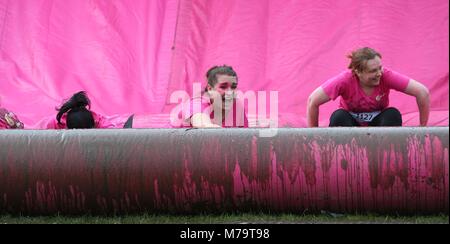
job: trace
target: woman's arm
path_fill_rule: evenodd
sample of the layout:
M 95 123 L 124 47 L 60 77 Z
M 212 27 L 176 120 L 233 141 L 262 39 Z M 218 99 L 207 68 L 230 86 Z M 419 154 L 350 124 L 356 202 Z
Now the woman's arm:
M 407 87 L 404 92 L 405 93 L 412 96 L 416 97 L 416 101 L 418 106 L 420 118 L 420 125 L 422 126 L 426 126 L 429 118 L 429 108 L 430 104 L 429 97 L 429 90 L 422 84 L 412 79 L 410 79 Z
M 195 128 L 221 128 L 219 125 L 213 124 L 209 116 L 203 113 L 195 113 L 191 118 L 191 125 Z
M 319 114 L 319 106 L 329 101 L 330 99 L 328 96 L 321 87 L 320 87 L 313 91 L 309 97 L 307 107 L 307 119 L 308 127 L 316 127 L 318 126 Z

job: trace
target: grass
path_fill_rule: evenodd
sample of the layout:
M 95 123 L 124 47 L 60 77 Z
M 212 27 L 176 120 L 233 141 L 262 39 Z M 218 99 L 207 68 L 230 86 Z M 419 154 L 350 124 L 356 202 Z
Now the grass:
M 449 224 L 449 215 L 430 215 L 408 216 L 372 215 L 353 215 L 324 213 L 316 215 L 311 214 L 305 215 L 286 214 L 280 215 L 256 214 L 234 214 L 212 215 L 154 215 L 150 214 L 119 216 L 23 216 L 18 216 L 4 215 L 0 216 L 0 224 Z

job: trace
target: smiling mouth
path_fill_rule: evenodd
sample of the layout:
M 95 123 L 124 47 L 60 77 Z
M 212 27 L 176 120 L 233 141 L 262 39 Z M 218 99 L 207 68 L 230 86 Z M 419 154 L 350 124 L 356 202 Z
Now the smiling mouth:
M 224 95 L 222 98 L 223 101 L 229 101 L 234 99 L 234 95 L 230 95 L 232 94 L 228 95 Z
M 227 96 L 226 94 L 223 98 L 222 96 L 222 99 L 223 105 L 225 109 L 229 109 L 232 105 L 234 100 L 234 96 L 230 95 Z

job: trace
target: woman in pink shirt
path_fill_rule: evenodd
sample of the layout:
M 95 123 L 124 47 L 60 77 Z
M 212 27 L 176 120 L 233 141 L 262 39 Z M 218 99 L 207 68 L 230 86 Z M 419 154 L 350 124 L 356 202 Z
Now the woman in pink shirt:
M 248 122 L 242 101 L 236 98 L 235 91 L 238 85 L 237 73 L 229 66 L 224 65 L 222 66 L 215 66 L 208 70 L 206 76 L 208 83 L 203 94 L 199 97 L 195 97 L 191 99 L 185 104 L 182 117 L 185 118 L 187 127 L 202 128 L 241 127 L 248 127 Z
M 318 122 L 319 106 L 340 96 L 340 108 L 331 115 L 329 126 L 402 126 L 402 116 L 398 109 L 389 106 L 389 93 L 391 88 L 409 95 L 416 97 L 417 104 L 419 109 L 421 126 L 426 126 L 429 115 L 429 93 L 427 88 L 420 83 L 403 75 L 382 66 L 380 53 L 370 48 L 367 47 L 358 49 L 348 56 L 351 60 L 348 70 L 328 80 L 313 92 L 309 98 L 307 108 L 307 119 L 309 127 L 318 127 Z
M 49 129 L 78 129 L 101 128 L 112 128 L 113 124 L 109 122 L 106 118 L 94 112 L 89 110 L 90 105 L 90 101 L 85 92 L 81 91 L 76 93 L 58 109 L 58 113 L 56 119 L 53 119 L 47 123 L 46 128 Z

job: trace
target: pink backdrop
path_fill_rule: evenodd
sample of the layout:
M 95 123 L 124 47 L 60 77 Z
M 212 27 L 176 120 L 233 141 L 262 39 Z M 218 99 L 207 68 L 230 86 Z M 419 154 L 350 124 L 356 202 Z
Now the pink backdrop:
M 134 113 L 154 118 L 149 125 L 161 128 L 174 105 L 169 104 L 169 95 L 176 90 L 191 92 L 193 81 L 204 82 L 204 74 L 210 66 L 218 64 L 231 64 L 238 73 L 240 90 L 278 91 L 280 126 L 305 127 L 306 102 L 308 95 L 325 80 L 345 69 L 348 61 L 344 56 L 357 47 L 370 46 L 382 52 L 384 65 L 424 83 L 431 90 L 431 125 L 448 125 L 449 59 L 449 43 L 448 0 L 411 1 L 403 0 L 321 0 L 120 0 L 0 0 L 0 93 L 2 106 L 16 112 L 28 128 L 36 128 L 42 118 L 55 115 L 55 106 L 78 90 L 86 90 L 92 101 L 92 109 L 111 118 L 119 124 L 129 115 Z M 414 98 L 392 91 L 391 103 L 403 112 L 405 125 L 418 125 L 417 107 Z M 330 114 L 337 106 L 337 100 L 321 107 L 320 124 L 326 126 Z

